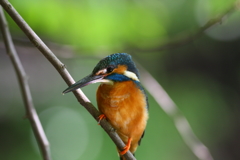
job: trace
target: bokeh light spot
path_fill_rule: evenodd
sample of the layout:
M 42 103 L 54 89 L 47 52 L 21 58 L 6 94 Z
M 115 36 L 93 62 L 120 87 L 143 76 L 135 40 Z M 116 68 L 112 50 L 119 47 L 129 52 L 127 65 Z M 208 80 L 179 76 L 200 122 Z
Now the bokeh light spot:
M 51 153 L 53 160 L 75 160 L 79 159 L 86 149 L 89 141 L 89 131 L 85 121 L 80 114 L 68 108 L 60 107 L 53 107 L 43 111 L 39 116 L 43 125 L 45 132 L 50 143 Z M 38 145 L 34 144 L 36 149 Z M 33 135 L 32 134 L 32 139 L 34 139 Z

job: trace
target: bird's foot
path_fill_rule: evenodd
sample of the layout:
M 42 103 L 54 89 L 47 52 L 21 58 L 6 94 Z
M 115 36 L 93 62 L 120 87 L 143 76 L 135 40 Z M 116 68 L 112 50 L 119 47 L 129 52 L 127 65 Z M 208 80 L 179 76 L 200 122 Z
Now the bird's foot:
M 106 116 L 103 114 L 102 114 L 97 118 L 99 118 L 98 123 L 99 126 L 100 124 L 100 122 L 102 119 L 106 119 Z
M 123 155 L 130 149 L 132 138 L 129 138 L 127 143 L 125 147 L 124 147 L 122 151 L 119 152 L 120 155 Z

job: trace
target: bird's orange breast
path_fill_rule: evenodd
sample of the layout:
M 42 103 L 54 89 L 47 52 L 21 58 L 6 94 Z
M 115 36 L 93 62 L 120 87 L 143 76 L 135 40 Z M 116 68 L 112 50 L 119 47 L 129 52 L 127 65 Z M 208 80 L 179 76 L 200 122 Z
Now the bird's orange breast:
M 145 129 L 148 117 L 147 105 L 146 98 L 144 94 L 137 86 L 133 81 L 127 81 L 123 82 L 116 82 L 112 85 L 105 84 L 101 84 L 98 89 L 97 94 L 97 101 L 99 110 L 107 117 L 107 119 L 116 130 L 119 135 L 124 142 L 127 143 L 128 138 L 132 138 L 132 145 L 130 149 L 131 152 L 135 152 L 138 145 L 138 141 L 140 140 L 143 133 Z

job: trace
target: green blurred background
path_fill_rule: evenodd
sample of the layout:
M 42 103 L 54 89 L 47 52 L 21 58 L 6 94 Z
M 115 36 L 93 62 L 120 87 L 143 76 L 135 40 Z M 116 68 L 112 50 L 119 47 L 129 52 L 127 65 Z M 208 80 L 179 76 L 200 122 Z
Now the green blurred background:
M 168 93 L 189 121 L 191 126 L 198 137 L 210 150 L 215 160 L 240 160 L 240 154 L 240 29 L 240 15 L 239 10 L 223 18 L 222 23 L 211 27 L 198 38 L 190 43 L 179 47 L 162 50 L 157 49 L 172 40 L 178 40 L 181 45 L 183 38 L 196 31 L 208 21 L 224 12 L 234 4 L 235 0 L 180 0 L 176 1 L 170 0 L 85 0 L 10 0 L 13 5 L 33 29 L 47 44 L 66 66 L 74 78 L 78 80 L 90 73 L 98 61 L 105 56 L 117 52 L 127 52 L 153 75 Z M 50 142 L 53 160 L 111 160 L 118 159 L 115 146 L 107 135 L 89 114 L 77 101 L 71 93 L 64 96 L 61 93 L 67 86 L 57 72 L 38 50 L 30 43 L 22 32 L 11 19 L 7 16 L 10 28 L 21 60 L 28 76 L 34 103 L 45 131 Z M 3 42 L 1 37 L 0 49 L 0 160 L 40 160 L 41 158 L 28 120 L 24 119 L 25 111 L 16 76 L 9 58 L 6 53 Z M 137 160 L 198 160 L 183 141 L 176 129 L 173 122 L 159 106 L 149 93 L 150 117 L 144 138 L 136 153 Z M 96 107 L 95 94 L 98 84 L 93 84 L 82 89 Z

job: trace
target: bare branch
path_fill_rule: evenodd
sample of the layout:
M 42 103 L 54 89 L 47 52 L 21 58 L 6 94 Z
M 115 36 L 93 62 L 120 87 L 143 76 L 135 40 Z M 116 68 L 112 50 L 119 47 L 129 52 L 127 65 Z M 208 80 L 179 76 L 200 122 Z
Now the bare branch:
M 67 70 L 65 66 L 52 52 L 36 34 L 29 26 L 24 20 L 10 3 L 9 1 L 5 0 L 0 0 L 1 5 L 22 30 L 27 36 L 30 40 L 42 53 L 50 62 L 55 68 L 59 73 L 68 85 L 75 83 L 75 82 Z M 78 90 L 77 90 L 73 92 L 75 96 L 81 105 L 85 107 L 92 116 L 97 120 L 98 120 L 98 116 L 100 115 L 99 111 L 96 109 L 85 95 L 79 88 Z M 106 120 L 102 120 L 101 123 L 102 128 L 104 129 L 119 149 L 121 150 L 125 145 L 118 135 L 114 130 L 112 127 Z M 136 160 L 136 159 L 129 150 L 124 156 L 127 160 Z
M 211 154 L 208 149 L 197 137 L 192 130 L 190 125 L 186 118 L 184 116 L 180 111 L 176 105 L 166 92 L 158 82 L 142 67 L 138 64 L 139 69 L 140 67 L 141 76 L 142 74 L 141 79 L 142 83 L 152 96 L 159 105 L 174 122 L 177 129 L 183 139 L 187 145 L 192 151 L 199 160 L 213 160 Z
M 1 6 L 0 7 L 0 23 L 4 41 L 7 52 L 11 60 L 15 70 L 20 86 L 25 106 L 26 114 L 26 116 L 29 120 L 35 136 L 37 140 L 42 156 L 44 160 L 49 160 L 51 159 L 50 154 L 50 150 L 49 143 L 45 134 L 42 126 L 33 104 L 31 93 L 29 88 L 27 76 L 21 63 L 14 46 L 5 16 Z

